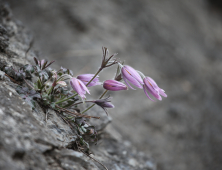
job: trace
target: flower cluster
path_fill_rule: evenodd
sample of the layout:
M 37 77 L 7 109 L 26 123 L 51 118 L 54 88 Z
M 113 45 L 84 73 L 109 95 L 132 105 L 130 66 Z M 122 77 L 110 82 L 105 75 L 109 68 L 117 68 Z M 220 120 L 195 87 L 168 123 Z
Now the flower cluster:
M 148 92 L 153 95 L 156 99 L 161 100 L 163 100 L 161 96 L 166 97 L 167 97 L 164 90 L 158 87 L 158 86 L 155 81 L 151 78 L 150 77 L 146 77 L 144 74 L 139 71 L 137 71 L 133 68 L 127 65 L 123 65 L 119 63 L 118 63 L 120 68 L 121 68 L 120 74 L 125 83 L 132 89 L 135 90 L 130 84 L 130 83 L 135 86 L 139 88 L 144 90 L 144 92 L 149 99 L 153 101 L 155 101 L 149 96 Z M 81 98 L 86 98 L 85 96 L 86 92 L 90 94 L 86 86 L 87 85 L 89 87 L 102 84 L 99 81 L 99 76 L 95 76 L 94 74 L 83 74 L 78 76 L 76 77 L 78 78 L 72 78 L 70 82 L 71 85 L 74 90 L 78 93 Z M 115 80 L 105 80 L 103 84 L 103 88 L 110 91 L 114 91 L 127 90 L 128 88 L 125 84 L 119 81 Z
M 144 91 L 146 95 L 150 100 L 155 101 L 149 96 L 148 92 L 153 95 L 156 99 L 161 100 L 162 100 L 162 97 L 160 96 L 167 97 L 164 90 L 158 87 L 158 86 L 155 81 L 151 78 L 150 77 L 146 77 L 144 74 L 139 71 L 137 71 L 131 67 L 126 65 L 123 66 L 122 64 L 118 63 L 121 69 L 121 75 L 124 81 L 131 89 L 136 90 L 128 83 L 130 83 L 137 87 L 141 89 L 144 89 Z M 104 88 L 111 91 L 127 90 L 127 86 L 124 84 L 118 81 L 114 80 L 106 80 L 103 85 Z

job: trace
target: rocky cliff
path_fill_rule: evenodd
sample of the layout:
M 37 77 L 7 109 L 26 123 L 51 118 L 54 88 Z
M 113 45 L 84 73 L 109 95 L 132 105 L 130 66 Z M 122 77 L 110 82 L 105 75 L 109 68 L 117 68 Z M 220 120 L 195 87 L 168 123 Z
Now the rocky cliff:
M 99 110 L 95 109 L 91 111 L 91 115 L 100 115 L 102 119 L 92 122 L 100 132 L 100 139 L 97 145 L 92 144 L 91 150 L 94 154 L 89 155 L 92 157 L 85 156 L 85 154 L 74 149 L 72 145 L 77 138 L 75 133 L 57 113 L 51 110 L 47 114 L 40 108 L 35 111 L 18 95 L 15 89 L 18 85 L 15 81 L 6 75 L 3 71 L 0 71 L 0 90 L 1 94 L 0 105 L 0 170 L 25 170 L 29 169 L 36 170 L 50 169 L 51 170 L 82 170 L 86 169 L 90 170 L 105 169 L 104 165 L 109 169 L 116 170 L 125 169 L 129 170 L 142 169 L 154 170 L 156 166 L 151 157 L 142 152 L 138 152 L 129 142 L 123 141 L 120 134 L 110 125 L 104 130 L 105 126 L 110 122 L 111 118 L 107 116 Z M 12 66 L 16 68 L 34 61 L 32 61 L 34 56 L 38 58 L 36 51 L 28 50 L 32 41 L 32 37 L 23 24 L 17 20 L 12 14 L 8 6 L 2 3 L 0 6 L 0 64 L 1 70 L 5 66 Z

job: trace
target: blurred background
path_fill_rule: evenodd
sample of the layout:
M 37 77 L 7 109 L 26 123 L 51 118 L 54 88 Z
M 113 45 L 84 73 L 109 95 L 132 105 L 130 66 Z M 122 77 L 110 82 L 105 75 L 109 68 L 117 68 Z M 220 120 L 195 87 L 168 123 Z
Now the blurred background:
M 122 136 L 124 140 L 128 140 L 139 150 L 153 156 L 157 163 L 157 170 L 222 170 L 222 164 L 222 11 L 222 4 L 220 0 L 135 0 L 115 0 L 111 1 L 95 0 L 87 1 L 75 0 L 8 0 L 14 15 L 33 35 L 35 44 L 33 50 L 40 50 L 39 57 L 51 60 L 56 60 L 56 68 L 62 66 L 73 70 L 75 75 L 83 73 L 95 73 L 99 66 L 102 54 L 102 46 L 108 47 L 110 54 L 118 53 L 118 58 L 136 69 L 153 78 L 161 88 L 165 90 L 168 96 L 161 101 L 152 102 L 147 98 L 142 90 L 133 90 L 111 93 L 116 108 L 110 111 L 110 115 L 113 119 L 112 125 Z M 102 80 L 113 78 L 115 69 L 108 70 L 102 72 L 100 76 Z M 95 97 L 103 91 L 98 89 L 91 97 Z

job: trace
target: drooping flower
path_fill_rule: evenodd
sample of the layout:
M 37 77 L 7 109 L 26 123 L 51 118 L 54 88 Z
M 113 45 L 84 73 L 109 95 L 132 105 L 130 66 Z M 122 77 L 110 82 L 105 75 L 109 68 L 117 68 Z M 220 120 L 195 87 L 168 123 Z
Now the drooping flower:
M 111 99 L 109 95 L 108 97 L 103 99 L 99 99 L 94 101 L 93 102 L 99 106 L 103 109 L 104 109 L 104 110 L 108 116 L 107 108 L 112 108 L 116 107 L 112 104 L 110 99 Z
M 99 76 L 96 76 L 88 85 L 88 83 L 94 76 L 94 74 L 84 74 L 77 76 L 77 79 L 81 80 L 86 86 L 87 84 L 87 87 L 96 86 L 97 85 L 101 85 L 101 83 L 99 81 Z
M 112 91 L 114 91 L 127 90 L 128 89 L 126 85 L 124 83 L 114 80 L 106 80 L 103 84 L 104 89 Z
M 143 88 L 146 95 L 150 100 L 154 101 L 155 100 L 151 99 L 147 92 L 148 91 L 156 98 L 159 100 L 162 100 L 162 97 L 160 96 L 167 97 L 167 95 L 166 95 L 164 90 L 158 87 L 158 85 L 156 83 L 153 79 L 149 77 L 145 77 L 143 80 L 144 83 Z
M 129 66 L 125 65 L 123 66 L 121 66 L 121 73 L 122 77 L 125 82 L 130 88 L 135 90 L 135 89 L 131 87 L 131 86 L 128 82 L 128 81 L 137 87 L 142 89 L 143 88 L 142 85 L 144 84 L 142 79 L 141 77 L 136 70 Z
M 76 91 L 77 94 L 82 98 L 87 98 L 85 97 L 86 91 L 89 95 L 90 94 L 87 88 L 84 83 L 80 80 L 74 77 L 72 77 L 70 81 L 70 84 L 74 91 Z

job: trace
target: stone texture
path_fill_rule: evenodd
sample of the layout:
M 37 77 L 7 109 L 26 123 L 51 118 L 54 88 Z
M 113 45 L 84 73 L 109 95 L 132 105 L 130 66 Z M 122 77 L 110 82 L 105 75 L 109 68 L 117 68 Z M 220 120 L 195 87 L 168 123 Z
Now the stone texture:
M 72 149 L 71 145 L 76 139 L 76 134 L 55 112 L 51 110 L 46 114 L 38 107 L 38 112 L 32 111 L 30 107 L 15 91 L 17 84 L 13 83 L 1 70 L 0 75 L 0 93 L 1 95 L 0 104 L 0 170 L 28 170 L 26 169 L 39 170 L 45 169 L 52 170 L 90 170 L 105 169 L 98 162 L 94 161 L 82 153 Z M 111 121 L 111 118 L 102 113 L 100 122 L 96 121 L 92 121 L 100 131 L 98 145 L 92 145 L 92 150 L 94 153 L 93 158 L 101 162 L 109 168 L 114 170 L 125 169 L 130 170 L 139 169 L 156 170 L 155 163 L 150 156 L 138 151 L 130 144 L 124 141 L 118 133 L 111 127 L 104 131 L 105 126 Z M 9 8 L 0 2 L 0 28 L 2 28 L 0 36 L 3 37 L 0 42 L 1 51 L 0 54 L 0 65 L 1 69 L 5 65 L 12 66 L 16 68 L 28 63 L 32 62 L 33 56 L 38 57 L 36 53 L 31 50 L 26 57 L 26 52 L 32 40 L 31 36 L 23 25 L 14 18 Z M 102 112 L 94 108 L 91 114 L 96 115 Z
M 112 93 L 113 103 L 117 107 L 110 112 L 115 129 L 126 139 L 139 149 L 147 154 L 152 153 L 157 162 L 157 169 L 164 170 L 185 170 L 189 169 L 204 170 L 220 170 L 222 166 L 221 124 L 222 120 L 221 110 L 222 78 L 222 52 L 221 48 L 222 40 L 221 0 L 151 0 L 147 1 L 141 0 L 120 0 L 106 1 L 100 0 L 87 2 L 79 0 L 74 1 L 66 0 L 40 0 L 33 2 L 26 0 L 9 0 L 17 17 L 22 20 L 35 36 L 35 41 L 43 53 L 41 57 L 47 56 L 56 60 L 58 64 L 71 69 L 75 72 L 86 73 L 94 73 L 98 67 L 98 63 L 101 59 L 101 46 L 109 47 L 110 53 L 118 52 L 120 59 L 151 77 L 167 92 L 168 98 L 160 102 L 152 102 L 148 100 L 142 90 Z M 105 70 L 101 75 L 101 80 L 113 78 L 113 73 Z M 98 91 L 95 95 L 102 93 Z

